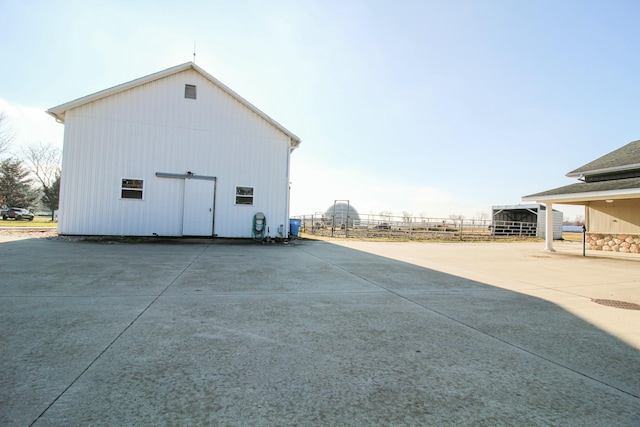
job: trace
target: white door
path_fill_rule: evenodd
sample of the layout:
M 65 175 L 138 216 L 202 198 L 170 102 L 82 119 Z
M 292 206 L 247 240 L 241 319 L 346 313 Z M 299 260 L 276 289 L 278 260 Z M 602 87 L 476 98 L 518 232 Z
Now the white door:
M 182 234 L 186 236 L 213 236 L 214 203 L 215 181 L 192 179 L 185 179 L 184 203 L 183 212 L 183 230 Z

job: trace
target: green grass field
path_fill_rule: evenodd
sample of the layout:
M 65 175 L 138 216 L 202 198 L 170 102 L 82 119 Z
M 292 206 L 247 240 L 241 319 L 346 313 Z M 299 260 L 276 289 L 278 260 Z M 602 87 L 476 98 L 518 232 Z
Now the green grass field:
M 10 227 L 14 228 L 29 227 L 42 227 L 57 228 L 57 222 L 51 221 L 51 217 L 36 216 L 33 221 L 19 220 L 21 221 L 11 220 L 13 219 L 4 220 L 0 219 L 0 227 Z

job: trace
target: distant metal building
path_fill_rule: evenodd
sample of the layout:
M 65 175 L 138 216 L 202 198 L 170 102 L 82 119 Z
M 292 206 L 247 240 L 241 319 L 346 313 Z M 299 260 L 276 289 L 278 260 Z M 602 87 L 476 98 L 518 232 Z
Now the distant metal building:
M 546 235 L 546 209 L 545 205 L 539 204 L 522 204 L 518 205 L 492 206 L 492 225 L 494 232 L 504 235 L 525 235 L 544 238 Z M 562 238 L 562 233 L 563 213 L 553 209 L 553 238 L 557 240 Z
M 354 227 L 354 222 L 359 224 L 360 218 L 359 214 L 353 205 L 352 205 L 347 201 L 337 201 L 327 209 L 324 214 L 324 221 L 337 227 L 344 227 L 346 223 L 350 229 Z
M 58 232 L 65 235 L 193 236 L 252 237 L 253 219 L 257 212 L 265 213 L 269 237 L 288 236 L 289 218 L 290 153 L 300 145 L 300 139 L 198 66 L 190 62 L 51 108 L 47 112 L 65 126 Z

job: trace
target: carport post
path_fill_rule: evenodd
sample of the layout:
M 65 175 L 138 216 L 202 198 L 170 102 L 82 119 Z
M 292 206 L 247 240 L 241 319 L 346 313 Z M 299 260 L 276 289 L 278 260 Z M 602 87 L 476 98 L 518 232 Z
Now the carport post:
M 545 242 L 546 244 L 545 249 L 546 251 L 555 252 L 555 250 L 553 247 L 553 212 L 552 203 L 545 203 L 546 209 L 546 219 L 545 224 L 546 228 L 545 237 Z

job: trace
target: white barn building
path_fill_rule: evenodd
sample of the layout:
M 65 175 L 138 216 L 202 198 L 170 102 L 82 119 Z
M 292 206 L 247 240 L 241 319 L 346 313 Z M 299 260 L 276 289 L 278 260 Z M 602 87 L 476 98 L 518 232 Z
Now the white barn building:
M 269 237 L 287 237 L 289 230 L 289 187 L 290 153 L 300 145 L 300 139 L 198 66 L 190 62 L 48 109 L 47 113 L 65 125 L 58 233 L 65 235 L 190 236 L 215 236 L 235 238 L 253 238 L 253 221 L 255 213 L 264 212 Z

